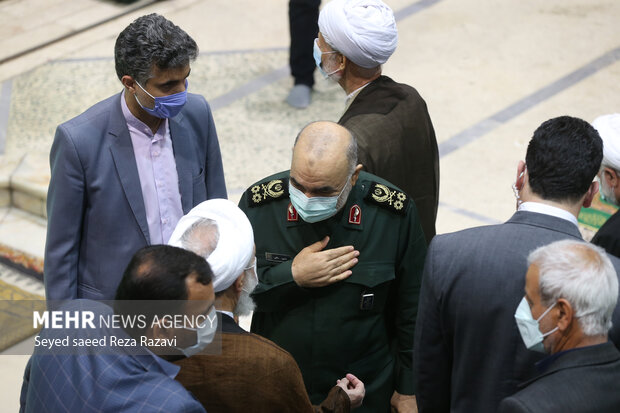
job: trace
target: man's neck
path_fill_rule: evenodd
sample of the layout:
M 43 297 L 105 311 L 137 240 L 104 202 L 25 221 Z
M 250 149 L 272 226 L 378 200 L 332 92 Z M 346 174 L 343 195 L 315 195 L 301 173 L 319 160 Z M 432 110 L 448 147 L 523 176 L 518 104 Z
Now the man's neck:
M 341 86 L 345 91 L 347 95 L 351 94 L 351 93 L 381 76 L 381 70 L 376 75 L 370 78 L 365 78 L 357 77 L 348 72 L 346 76 L 343 76 L 339 82 Z
M 159 128 L 163 119 L 152 116 L 142 109 L 131 92 L 126 90 L 124 95 L 127 106 L 131 113 L 139 120 L 148 126 L 151 131 L 155 134 Z
M 546 205 L 558 208 L 566 211 L 570 213 L 577 219 L 581 209 L 581 202 L 569 204 L 570 203 L 563 203 L 546 200 L 534 194 L 530 193 L 528 194 L 524 194 L 521 196 L 521 200 L 523 203 L 528 202 L 532 202 Z
M 608 337 L 606 334 L 593 336 L 587 336 L 582 334 L 580 335 L 576 335 L 569 337 L 564 341 L 559 343 L 559 344 L 554 350 L 553 348 L 553 353 L 557 353 L 568 350 L 577 348 L 581 348 L 595 345 L 602 344 L 608 341 Z

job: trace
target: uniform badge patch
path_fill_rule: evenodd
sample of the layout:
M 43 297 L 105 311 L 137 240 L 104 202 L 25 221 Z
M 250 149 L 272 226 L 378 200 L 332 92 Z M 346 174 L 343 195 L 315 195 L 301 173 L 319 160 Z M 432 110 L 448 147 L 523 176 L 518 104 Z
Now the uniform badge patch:
M 410 200 L 408 196 L 403 192 L 401 191 L 376 182 L 371 183 L 370 190 L 364 199 L 379 205 L 391 211 L 402 215 L 406 214 L 407 207 Z
M 350 209 L 348 223 L 353 224 L 360 225 L 361 223 L 362 213 L 361 208 L 357 205 L 353 205 Z
M 287 208 L 287 221 L 290 222 L 297 222 L 298 220 L 298 214 L 295 208 L 293 206 L 290 202 Z
M 257 184 L 253 186 L 247 191 L 247 195 L 249 207 L 255 207 L 288 195 L 288 182 L 282 179 L 278 179 Z

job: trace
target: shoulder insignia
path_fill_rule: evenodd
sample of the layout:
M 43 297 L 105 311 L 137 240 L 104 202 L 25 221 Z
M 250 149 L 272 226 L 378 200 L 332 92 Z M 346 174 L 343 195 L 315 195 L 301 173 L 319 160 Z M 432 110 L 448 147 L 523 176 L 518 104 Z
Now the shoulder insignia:
M 401 191 L 376 182 L 372 182 L 368 193 L 364 199 L 383 207 L 391 211 L 402 215 L 406 214 L 408 203 L 410 202 L 410 198 L 405 193 Z
M 275 179 L 267 182 L 259 183 L 253 186 L 247 191 L 247 195 L 249 207 L 255 207 L 283 197 L 288 196 L 288 180 L 280 179 Z

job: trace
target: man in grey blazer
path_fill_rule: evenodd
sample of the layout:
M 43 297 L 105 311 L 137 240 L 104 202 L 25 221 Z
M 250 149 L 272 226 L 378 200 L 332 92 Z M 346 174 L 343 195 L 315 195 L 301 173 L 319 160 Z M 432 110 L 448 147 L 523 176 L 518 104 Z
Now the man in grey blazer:
M 536 364 L 539 375 L 520 386 L 520 391 L 502 401 L 499 408 L 499 413 L 527 413 L 580 412 L 617 413 L 620 409 L 620 393 L 617 387 L 620 380 L 620 353 L 613 343 L 608 341 L 607 333 L 612 323 L 611 318 L 618 299 L 618 275 L 605 252 L 602 248 L 580 241 L 562 240 L 537 249 L 529 255 L 528 261 L 530 265 L 525 278 L 525 295 L 515 315 L 524 343 L 528 347 L 551 354 Z
M 187 93 L 190 62 L 196 58 L 198 51 L 195 41 L 184 31 L 162 16 L 151 14 L 137 19 L 118 35 L 115 47 L 115 63 L 117 75 L 125 88 L 122 92 L 95 105 L 82 114 L 58 127 L 50 154 L 51 176 L 47 201 L 48 224 L 44 273 L 47 300 L 80 298 L 112 299 L 123 272 L 133 254 L 145 245 L 166 243 L 181 216 L 199 203 L 210 198 L 223 198 L 227 197 L 219 145 L 209 105 L 202 96 Z
M 598 189 L 598 182 L 592 182 L 598 171 L 602 157 L 602 141 L 595 129 L 582 119 L 565 116 L 546 121 L 535 131 L 527 149 L 526 162 L 519 162 L 514 189 L 518 199 L 518 211 L 504 224 L 474 228 L 450 234 L 436 236 L 429 247 L 424 269 L 415 334 L 414 357 L 414 374 L 418 382 L 416 396 L 420 412 L 494 412 L 503 398 L 514 393 L 518 385 L 535 373 L 534 364 L 541 357 L 526 349 L 519 335 L 513 316 L 523 293 L 528 254 L 537 247 L 562 239 L 581 240 L 577 219 L 581 206 L 589 206 Z M 620 331 L 617 327 L 609 336 L 620 344 Z M 620 325 L 620 314 L 617 309 L 613 319 Z

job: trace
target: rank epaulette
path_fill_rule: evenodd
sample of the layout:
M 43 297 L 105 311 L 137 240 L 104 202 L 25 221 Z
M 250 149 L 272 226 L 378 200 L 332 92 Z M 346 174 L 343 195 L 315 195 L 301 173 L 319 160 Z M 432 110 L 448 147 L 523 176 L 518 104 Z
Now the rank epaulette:
M 288 197 L 288 180 L 284 179 L 274 179 L 276 180 L 267 181 L 257 184 L 248 189 L 246 195 L 249 207 L 255 207 L 284 197 Z
M 370 202 L 381 206 L 391 211 L 402 215 L 406 214 L 408 203 L 410 202 L 410 198 L 405 193 L 401 191 L 376 182 L 372 182 L 369 190 L 364 199 Z

